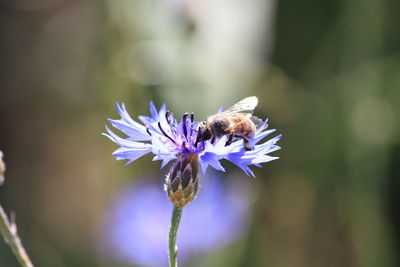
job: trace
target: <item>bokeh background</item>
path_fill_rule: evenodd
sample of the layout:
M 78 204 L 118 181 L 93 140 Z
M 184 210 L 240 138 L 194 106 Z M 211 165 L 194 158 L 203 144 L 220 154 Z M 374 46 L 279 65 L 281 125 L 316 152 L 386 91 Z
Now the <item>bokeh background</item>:
M 155 184 L 151 192 L 162 192 L 162 179 L 169 168 L 159 171 L 159 164 L 147 156 L 126 167 L 110 155 L 117 147 L 101 135 L 107 118 L 118 118 L 114 104 L 123 101 L 133 117 L 148 113 L 148 103 L 152 99 L 158 107 L 164 102 L 176 115 L 191 110 L 200 119 L 247 96 L 256 95 L 260 101 L 256 111 L 257 116 L 270 118 L 270 126 L 282 133 L 281 149 L 273 154 L 282 158 L 255 171 L 256 179 L 249 178 L 227 163 L 229 171 L 220 178 L 218 191 L 212 182 L 213 172 L 204 178 L 198 202 L 208 204 L 195 209 L 197 223 L 202 220 L 221 229 L 222 234 L 194 224 L 180 234 L 200 232 L 189 240 L 195 244 L 205 244 L 186 256 L 181 266 L 326 267 L 367 267 L 400 266 L 400 146 L 399 139 L 400 101 L 400 2 L 396 0 L 308 0 L 302 1 L 280 0 L 112 0 L 104 1 L 74 0 L 0 0 L 0 149 L 4 152 L 7 165 L 6 182 L 0 189 L 0 202 L 8 212 L 15 211 L 21 237 L 36 266 L 63 267 L 118 266 L 166 266 L 139 260 L 139 256 L 153 259 L 158 256 L 144 250 L 146 239 L 132 234 L 146 232 L 165 242 L 161 225 L 169 223 L 169 216 L 157 220 L 158 206 L 169 212 L 168 200 L 155 193 L 151 203 L 136 193 L 144 179 Z M 13 267 L 18 265 L 4 242 L 0 242 L 0 266 Z M 218 212 L 207 209 L 213 202 L 199 200 L 212 191 Z M 113 235 L 116 229 L 126 233 L 133 238 L 122 240 Z M 128 223 L 150 214 L 148 221 L 139 225 Z M 193 221 L 195 212 L 184 212 L 183 221 Z M 140 201 L 152 207 L 140 214 Z M 199 239 L 205 236 L 216 238 L 205 243 Z

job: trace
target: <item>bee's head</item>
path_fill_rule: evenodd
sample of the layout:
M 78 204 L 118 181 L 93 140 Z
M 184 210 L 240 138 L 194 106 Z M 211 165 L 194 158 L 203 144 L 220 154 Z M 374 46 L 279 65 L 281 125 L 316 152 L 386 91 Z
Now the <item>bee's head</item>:
M 211 133 L 207 126 L 207 122 L 205 121 L 203 121 L 199 123 L 199 127 L 198 128 L 199 134 L 204 141 L 211 139 Z
M 226 130 L 229 128 L 230 122 L 227 118 L 222 117 L 218 117 L 218 118 L 213 119 L 208 122 L 208 127 L 213 135 L 219 137 L 227 133 Z

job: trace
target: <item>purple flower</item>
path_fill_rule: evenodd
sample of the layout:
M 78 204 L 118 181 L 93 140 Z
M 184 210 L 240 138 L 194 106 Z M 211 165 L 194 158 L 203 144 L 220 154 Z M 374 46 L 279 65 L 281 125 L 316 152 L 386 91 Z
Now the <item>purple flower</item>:
M 222 136 L 213 143 L 209 140 L 204 141 L 198 133 L 199 123 L 194 120 L 194 115 L 186 113 L 179 122 L 174 118 L 173 113 L 168 112 L 164 104 L 158 112 L 152 102 L 150 102 L 150 109 L 151 117 L 143 116 L 139 116 L 140 124 L 132 119 L 126 109 L 124 103 L 120 106 L 117 102 L 116 107 L 121 118 L 117 120 L 109 119 L 109 121 L 113 126 L 128 136 L 126 138 L 122 138 L 117 135 L 106 126 L 107 134 L 103 134 L 120 146 L 113 154 L 117 157 L 117 160 L 128 160 L 127 165 L 150 152 L 154 154 L 153 160 L 162 160 L 161 168 L 172 160 L 177 159 L 183 160 L 188 157 L 197 159 L 202 172 L 204 175 L 209 165 L 218 171 L 226 171 L 220 162 L 223 158 L 239 166 L 247 175 L 255 176 L 249 166 L 253 165 L 259 167 L 264 163 L 279 158 L 267 155 L 281 148 L 275 144 L 281 138 L 281 134 L 269 140 L 260 143 L 265 137 L 275 131 L 275 129 L 267 130 L 267 120 L 262 125 L 249 140 L 254 147 L 251 151 L 245 150 L 242 139 L 234 140 L 230 145 L 226 145 L 227 141 L 227 136 Z

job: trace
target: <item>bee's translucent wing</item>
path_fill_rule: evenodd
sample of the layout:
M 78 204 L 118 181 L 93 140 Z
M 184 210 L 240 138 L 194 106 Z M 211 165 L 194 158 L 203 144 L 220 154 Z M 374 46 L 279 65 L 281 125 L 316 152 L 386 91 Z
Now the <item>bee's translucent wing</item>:
M 240 101 L 231 107 L 227 109 L 224 113 L 242 113 L 248 115 L 248 117 L 250 117 L 258 103 L 258 98 L 254 96 L 250 96 L 252 97 L 248 97 Z

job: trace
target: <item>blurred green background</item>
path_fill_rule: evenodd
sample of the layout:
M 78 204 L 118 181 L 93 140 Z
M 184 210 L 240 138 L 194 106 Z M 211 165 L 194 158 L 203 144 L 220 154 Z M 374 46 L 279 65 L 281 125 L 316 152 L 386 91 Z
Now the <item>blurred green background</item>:
M 149 155 L 125 168 L 110 155 L 116 146 L 101 135 L 107 118 L 117 118 L 114 102 L 125 102 L 132 116 L 148 113 L 148 104 L 151 99 L 158 105 L 165 102 L 176 115 L 191 110 L 200 119 L 247 96 L 256 95 L 260 101 L 255 113 L 270 120 L 270 125 L 282 133 L 281 150 L 273 153 L 282 158 L 256 170 L 256 180 L 243 176 L 257 189 L 251 207 L 250 226 L 240 241 L 203 256 L 208 261 L 200 266 L 309 267 L 334 266 L 365 267 L 400 266 L 400 195 L 400 155 L 399 132 L 400 104 L 400 2 L 396 0 L 308 0 L 302 1 L 274 0 L 115 0 L 111 1 L 23 0 L 1 0 L 0 8 L 0 148 L 4 153 L 7 166 L 6 182 L 0 189 L 0 201 L 7 211 L 15 211 L 21 237 L 36 266 L 127 266 L 105 260 L 96 250 L 96 238 L 110 200 L 126 182 L 137 177 L 158 172 L 159 163 L 151 162 Z M 13 267 L 18 265 L 4 242 L 0 242 L 0 266 Z M 234 254 L 237 261 L 228 261 Z

